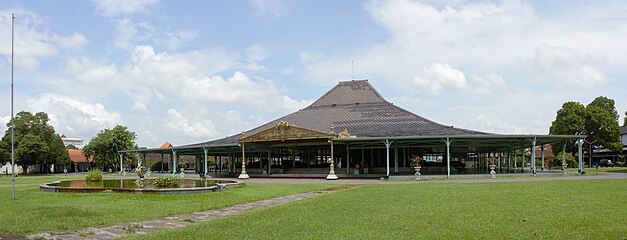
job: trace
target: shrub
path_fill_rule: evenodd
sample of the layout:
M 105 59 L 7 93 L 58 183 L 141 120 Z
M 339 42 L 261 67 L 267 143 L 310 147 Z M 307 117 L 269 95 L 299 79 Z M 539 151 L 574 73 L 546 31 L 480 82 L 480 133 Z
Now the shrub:
M 180 185 L 180 181 L 178 178 L 174 177 L 161 177 L 154 179 L 153 184 L 154 182 L 155 187 L 162 188 L 172 188 L 177 187 Z
M 102 181 L 103 177 L 102 178 L 102 173 L 100 170 L 97 169 L 93 170 L 89 170 L 85 178 L 85 181 L 91 182 L 95 182 Z
M 168 169 L 168 163 L 167 163 L 160 161 L 159 161 L 152 163 L 150 166 L 151 171 L 167 171 Z M 162 169 L 162 165 L 163 163 L 163 167 Z
M 560 154 L 556 156 L 547 157 L 547 159 L 549 162 L 550 166 L 556 167 L 560 167 L 561 169 L 562 161 L 562 155 Z M 568 165 L 569 168 L 574 168 L 578 167 L 578 162 L 576 158 L 569 154 L 566 154 L 565 157 L 565 161 Z

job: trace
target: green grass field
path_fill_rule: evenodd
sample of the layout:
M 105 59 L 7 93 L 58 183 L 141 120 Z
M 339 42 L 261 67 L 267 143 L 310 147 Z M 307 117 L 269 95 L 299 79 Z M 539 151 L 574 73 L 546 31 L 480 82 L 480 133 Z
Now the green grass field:
M 586 166 L 585 171 L 589 173 L 597 172 L 612 172 L 627 173 L 627 167 L 601 167 L 597 169 L 598 168 L 587 168 Z
M 40 192 L 39 185 L 61 179 L 81 179 L 77 176 L 71 177 L 59 175 L 49 176 L 19 176 L 16 180 L 16 201 L 11 201 L 11 176 L 0 176 L 0 233 L 25 234 L 56 230 L 63 230 L 78 229 L 93 226 L 103 226 L 126 222 L 153 219 L 160 217 L 228 206 L 286 195 L 319 190 L 329 187 L 325 185 L 283 184 L 268 184 L 250 183 L 242 187 L 229 189 L 224 192 L 200 194 L 170 195 L 163 195 L 112 193 L 58 193 Z
M 164 231 L 145 236 L 133 236 L 132 239 L 173 239 L 182 237 L 186 239 L 543 239 L 627 239 L 627 179 L 613 180 L 595 180 L 468 184 L 434 183 L 403 185 L 369 185 L 323 194 L 310 199 L 278 206 L 250 211 L 237 216 L 204 222 L 185 228 Z

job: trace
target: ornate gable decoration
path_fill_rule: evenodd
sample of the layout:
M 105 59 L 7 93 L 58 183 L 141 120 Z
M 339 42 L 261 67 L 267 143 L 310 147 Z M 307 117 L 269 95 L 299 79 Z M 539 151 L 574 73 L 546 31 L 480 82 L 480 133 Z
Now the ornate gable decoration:
M 325 133 L 303 128 L 298 127 L 290 124 L 286 121 L 280 121 L 276 123 L 274 127 L 267 129 L 252 135 L 240 138 L 238 142 L 255 142 L 278 141 L 294 140 L 303 139 L 315 139 L 322 138 L 326 139 L 329 138 L 334 137 L 334 134 Z

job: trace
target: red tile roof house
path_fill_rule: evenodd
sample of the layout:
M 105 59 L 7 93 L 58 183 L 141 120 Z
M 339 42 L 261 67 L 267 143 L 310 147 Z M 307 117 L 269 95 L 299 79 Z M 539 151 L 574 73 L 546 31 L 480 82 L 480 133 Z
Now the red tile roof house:
M 90 162 L 94 162 L 92 158 L 88 159 L 83 156 L 82 150 L 78 149 L 68 149 L 68 154 L 71 161 L 71 169 L 68 169 L 68 171 L 80 172 L 84 172 L 89 170 L 90 168 Z

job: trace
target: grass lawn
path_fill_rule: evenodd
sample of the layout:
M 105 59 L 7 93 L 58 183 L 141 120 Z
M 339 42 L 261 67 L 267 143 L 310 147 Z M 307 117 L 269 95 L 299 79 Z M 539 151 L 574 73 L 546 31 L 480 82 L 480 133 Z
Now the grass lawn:
M 81 179 L 77 176 L 71 177 L 62 175 L 44 176 L 19 176 L 16 180 L 16 201 L 11 200 L 11 177 L 5 175 L 0 178 L 0 233 L 19 234 L 27 234 L 47 231 L 77 229 L 94 226 L 112 225 L 116 223 L 153 219 L 160 217 L 228 206 L 286 195 L 319 190 L 329 187 L 328 185 L 278 184 L 249 183 L 242 187 L 229 189 L 225 192 L 215 193 L 175 195 L 162 195 L 114 193 L 58 193 L 40 192 L 39 184 L 50 182 L 61 179 Z
M 587 168 L 586 166 L 585 170 L 587 173 L 602 172 L 614 172 L 627 173 L 627 167 L 601 167 L 597 169 L 598 168 Z
M 305 200 L 248 212 L 236 216 L 204 222 L 188 227 L 158 232 L 147 236 L 132 236 L 142 239 L 362 239 L 549 239 L 627 239 L 627 179 L 612 180 L 595 180 L 468 184 L 445 183 L 432 183 L 401 185 L 366 185 L 325 194 Z

